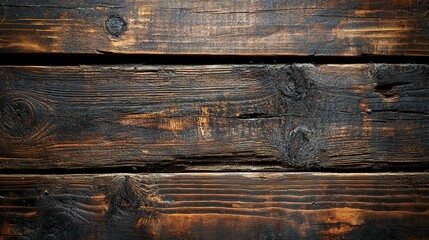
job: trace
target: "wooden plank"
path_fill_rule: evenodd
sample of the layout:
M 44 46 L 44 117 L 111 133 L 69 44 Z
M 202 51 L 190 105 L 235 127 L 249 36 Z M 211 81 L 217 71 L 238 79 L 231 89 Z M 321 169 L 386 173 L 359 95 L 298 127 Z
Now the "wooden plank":
M 185 239 L 320 239 L 425 239 L 429 234 L 429 173 L 322 174 L 318 173 L 229 173 L 217 174 L 159 174 L 139 175 L 127 174 L 91 175 L 0 175 L 0 239 Z
M 387 65 L 383 64 L 321 65 L 300 64 L 294 65 L 140 66 L 21 67 L 0 67 L 0 169 L 7 170 L 117 168 L 162 171 L 274 170 L 303 169 L 427 169 L 429 160 L 429 65 Z
M 415 0 L 400 1 L 396 0 L 352 0 L 330 1 L 314 0 L 310 1 L 284 0 L 199 1 L 185 0 L 176 1 L 166 0 L 147 0 L 143 1 L 127 0 L 94 0 L 63 1 L 40 0 L 36 2 L 29 0 L 9 0 L 0 2 L 0 53 L 99 53 L 204 54 L 227 55 L 232 54 L 255 55 L 311 55 L 334 56 L 385 55 L 404 55 L 413 56 L 429 54 L 429 32 L 428 17 L 429 1 Z

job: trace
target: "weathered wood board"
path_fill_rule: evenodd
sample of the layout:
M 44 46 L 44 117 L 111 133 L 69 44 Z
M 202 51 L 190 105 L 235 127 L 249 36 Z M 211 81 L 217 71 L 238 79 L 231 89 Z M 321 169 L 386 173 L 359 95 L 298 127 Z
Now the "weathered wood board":
M 78 0 L 74 1 L 56 0 L 6 0 L 0 2 L 0 53 L 145 53 L 164 54 L 267 55 L 312 55 L 335 56 L 383 55 L 406 55 L 413 56 L 429 54 L 429 0 L 377 0 L 348 0 L 330 1 L 314 0 L 310 1 L 292 0 L 241 0 L 237 1 L 149 0 L 142 1 L 128 0 Z
M 295 65 L 219 65 L 197 66 L 130 66 L 24 67 L 0 67 L 0 170 L 69 169 L 107 169 L 163 171 L 183 171 L 325 169 L 427 169 L 429 160 L 429 65 L 397 65 L 375 64 L 325 65 L 299 64 Z
M 429 173 L 322 174 L 310 173 L 248 173 L 238 174 L 219 173 L 215 174 L 160 174 L 138 175 L 129 174 L 87 175 L 0 175 L 0 239 L 103 239 L 423 239 L 429 235 Z

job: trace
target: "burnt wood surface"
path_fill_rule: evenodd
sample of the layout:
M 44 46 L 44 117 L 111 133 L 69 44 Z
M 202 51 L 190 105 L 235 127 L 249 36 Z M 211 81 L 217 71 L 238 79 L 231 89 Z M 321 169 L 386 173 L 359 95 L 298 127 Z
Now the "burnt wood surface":
M 429 234 L 429 175 L 425 173 L 322 174 L 312 173 L 256 173 L 231 174 L 225 173 L 199 174 L 157 174 L 141 175 L 127 174 L 91 175 L 0 175 L 0 239 L 9 239 L 425 239 Z
M 0 240 L 62 239 L 305 239 L 429 239 L 429 41 L 429 0 L 340 0 L 336 1 L 264 0 L 211 1 L 179 0 L 0 0 Z
M 408 0 L 404 1 L 392 0 L 342 0 L 336 1 L 314 0 L 310 1 L 292 0 L 241 0 L 237 1 L 149 0 L 142 1 L 126 0 L 78 0 L 74 1 L 58 0 L 6 0 L 0 2 L 0 53 L 138 53 L 168 54 L 263 55 L 341 56 L 378 55 L 406 55 L 413 56 L 429 54 L 429 34 L 428 19 L 429 0 Z
M 371 64 L 327 65 L 295 64 L 291 65 L 219 65 L 197 66 L 141 66 L 121 65 L 117 66 L 37 67 L 0 67 L 0 169 L 37 171 L 37 169 L 96 169 L 108 171 L 153 171 L 294 170 L 316 170 L 331 169 L 356 171 L 360 169 L 386 170 L 427 169 L 429 152 L 429 65 L 405 64 Z

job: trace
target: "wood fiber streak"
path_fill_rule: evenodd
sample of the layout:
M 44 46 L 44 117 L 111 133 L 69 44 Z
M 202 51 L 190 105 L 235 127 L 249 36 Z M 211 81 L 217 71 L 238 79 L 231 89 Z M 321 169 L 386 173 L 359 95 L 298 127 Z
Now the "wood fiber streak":
M 56 0 L 41 0 L 36 2 L 29 0 L 9 0 L 0 2 L 0 52 L 5 53 L 146 53 L 163 54 L 268 55 L 289 55 L 356 56 L 368 54 L 373 55 L 404 55 L 413 56 L 429 54 L 429 20 L 428 15 L 429 1 L 421 0 L 377 0 L 348 0 L 330 1 L 314 0 L 310 1 L 292 0 L 251 0 L 229 1 L 153 0 L 138 1 L 130 0 L 78 0 L 74 1 Z
M 429 175 L 425 173 L 368 174 L 264 173 L 224 174 L 155 174 L 141 175 L 127 174 L 91 175 L 52 175 L 48 176 L 24 175 L 0 175 L 0 239 L 174 239 L 423 239 L 429 235 Z
M 305 169 L 424 169 L 428 168 L 429 144 L 429 65 L 389 65 L 383 64 L 323 65 L 300 64 L 296 65 L 221 65 L 199 66 L 128 66 L 34 67 L 0 67 L 0 169 L 11 170 L 111 168 L 142 169 L 161 171 L 276 170 Z

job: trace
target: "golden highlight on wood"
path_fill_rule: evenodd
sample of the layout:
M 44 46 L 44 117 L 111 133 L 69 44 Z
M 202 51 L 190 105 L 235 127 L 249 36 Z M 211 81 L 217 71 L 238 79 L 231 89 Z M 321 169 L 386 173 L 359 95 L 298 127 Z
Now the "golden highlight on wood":
M 306 173 L 230 173 L 200 174 L 117 174 L 95 175 L 0 175 L 0 239 L 38 239 L 42 238 L 57 239 L 262 239 L 377 239 L 424 239 L 429 233 L 429 175 L 425 173 L 358 173 L 354 174 Z
M 159 0 L 117 1 L 113 0 L 99 1 L 88 0 L 74 1 L 47 1 L 9 0 L 0 2 L 0 53 L 125 53 L 238 55 L 341 56 L 386 55 L 429 56 L 429 48 L 428 1 L 414 0 L 399 1 L 395 0 L 342 0 L 338 1 L 256 0 L 223 1 Z
M 274 65 L 141 66 L 136 65 L 92 66 L 0 67 L 0 134 L 0 169 L 6 170 L 67 169 L 71 170 L 93 168 L 108 170 L 191 171 L 295 170 L 358 169 L 387 170 L 420 168 L 428 165 L 429 143 L 429 65 L 407 64 L 354 64 L 346 65 L 280 64 Z

